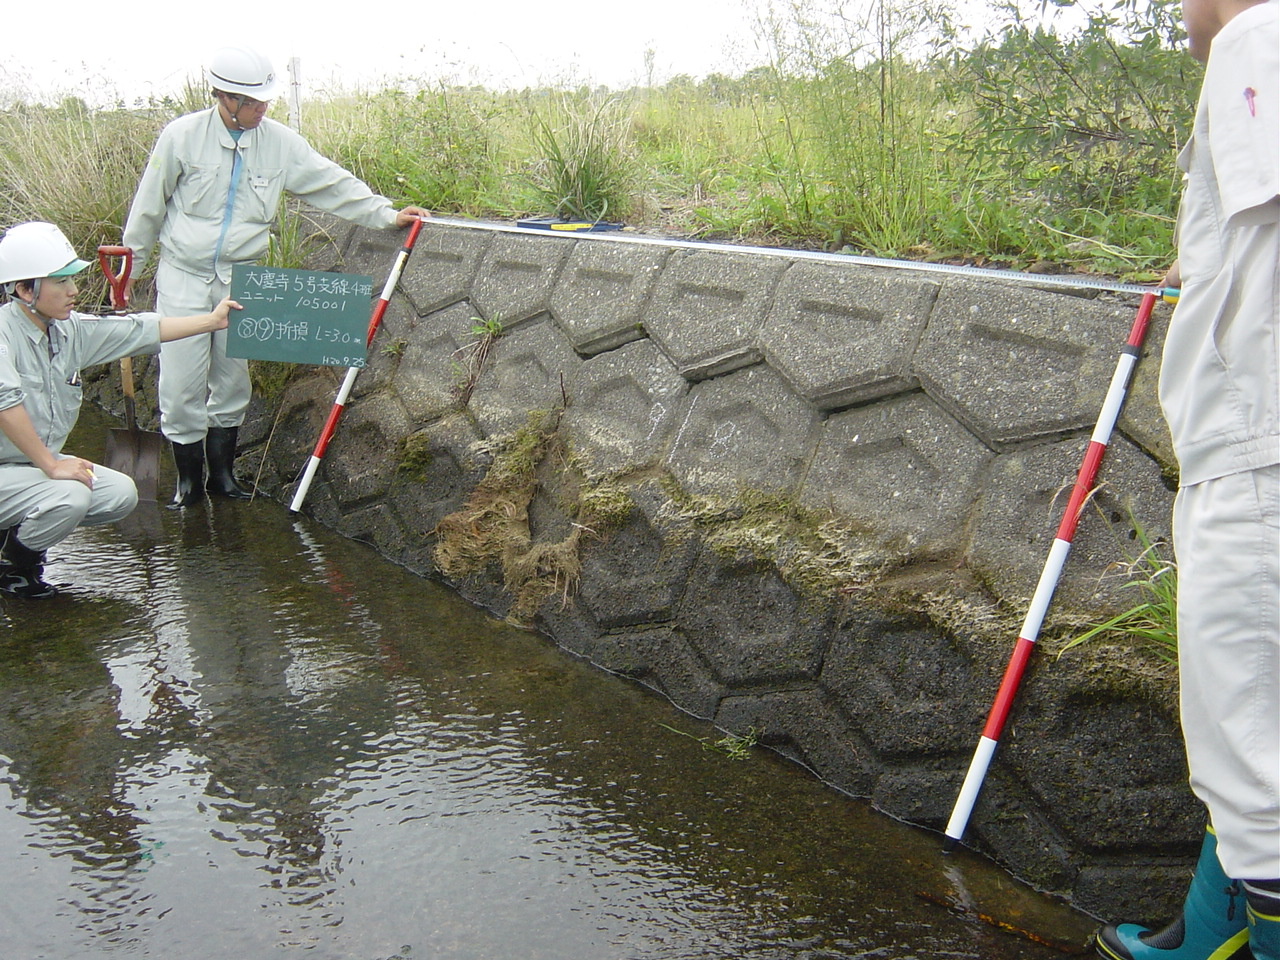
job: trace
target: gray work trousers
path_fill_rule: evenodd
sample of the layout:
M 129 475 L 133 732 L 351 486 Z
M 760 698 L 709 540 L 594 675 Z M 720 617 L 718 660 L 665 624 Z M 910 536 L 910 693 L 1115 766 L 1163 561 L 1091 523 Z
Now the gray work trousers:
M 136 487 L 131 477 L 100 465 L 94 467 L 94 482 L 92 490 L 79 481 L 50 479 L 39 468 L 29 464 L 0 464 L 0 529 L 16 527 L 18 541 L 32 550 L 43 551 L 61 541 L 79 526 L 88 526 L 115 522 L 130 514 L 138 502 Z
M 161 432 L 174 443 L 190 443 L 203 440 L 209 427 L 239 427 L 252 396 L 247 359 L 226 357 L 227 331 L 222 331 L 161 343 L 158 395 L 161 414 Z M 209 282 L 172 266 L 162 259 L 157 269 L 156 311 L 164 317 L 179 317 L 209 313 L 228 292 L 228 285 L 215 278 Z

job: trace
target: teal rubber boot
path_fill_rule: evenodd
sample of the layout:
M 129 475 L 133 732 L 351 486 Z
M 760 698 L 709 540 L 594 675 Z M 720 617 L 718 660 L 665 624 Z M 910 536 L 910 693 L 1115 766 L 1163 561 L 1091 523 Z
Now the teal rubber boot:
M 1280 960 L 1280 880 L 1245 881 L 1244 886 L 1247 903 L 1247 920 L 1250 948 L 1255 960 Z
M 1154 931 L 1135 924 L 1107 925 L 1098 932 L 1096 943 L 1099 954 L 1109 960 L 1250 960 L 1245 898 L 1242 883 L 1225 876 L 1216 853 L 1216 835 L 1208 829 L 1201 849 L 1200 856 L 1180 916 L 1165 929 Z

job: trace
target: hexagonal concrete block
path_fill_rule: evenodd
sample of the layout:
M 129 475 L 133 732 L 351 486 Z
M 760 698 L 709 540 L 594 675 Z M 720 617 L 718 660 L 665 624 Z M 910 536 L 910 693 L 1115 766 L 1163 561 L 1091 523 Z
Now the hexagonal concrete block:
M 567 599 L 561 594 L 548 597 L 543 601 L 535 613 L 533 626 L 553 639 L 557 646 L 577 657 L 596 662 L 597 649 L 605 632 L 589 613 L 571 597 Z
M 572 396 L 575 388 L 575 378 L 582 361 L 556 327 L 551 322 L 542 322 L 504 334 L 494 346 L 487 365 L 476 382 L 468 407 L 486 436 L 512 433 L 524 425 L 530 411 L 554 409 L 563 402 L 562 390 Z
M 1127 308 L 1071 296 L 949 279 L 940 291 L 914 359 L 914 372 L 931 395 L 994 449 L 1018 442 L 1094 425 L 1134 316 Z
M 1034 886 L 1047 890 L 1069 891 L 1077 871 L 1077 855 L 1059 831 L 1051 815 L 1004 764 L 996 762 L 989 769 L 971 816 L 964 838 L 965 845 L 983 852 L 1000 863 L 1017 865 L 1018 876 Z M 965 766 L 950 773 L 939 771 L 939 781 L 950 785 L 953 798 L 963 783 Z
M 330 272 L 346 272 L 342 254 L 344 249 L 349 245 L 352 233 L 359 228 L 348 221 L 295 201 L 287 201 L 293 211 L 299 215 L 301 228 L 306 235 L 305 264 L 306 269 Z
M 398 465 L 385 501 L 399 534 L 382 550 L 391 558 L 420 574 L 433 575 L 437 572 L 432 555 L 436 544 L 434 529 L 444 517 L 462 508 L 466 499 L 482 479 L 489 459 L 470 456 L 470 450 L 481 438 L 470 418 L 459 414 L 440 419 L 408 435 L 405 440 L 414 450 L 414 462 L 411 469 Z
M 762 365 L 694 385 L 678 414 L 680 422 L 666 464 L 689 493 L 735 495 L 745 486 L 761 490 L 789 492 L 795 489 L 812 454 L 818 422 L 818 412 L 795 395 L 776 372 Z
M 341 509 L 345 510 L 385 495 L 395 474 L 397 441 L 409 431 L 409 424 L 401 406 L 385 393 L 367 397 L 349 407 L 344 414 L 321 464 L 321 471 Z
M 417 317 L 412 307 L 402 294 L 396 293 L 388 304 L 374 337 L 366 351 L 366 365 L 360 372 L 353 386 L 351 396 L 357 398 L 386 389 L 393 383 L 396 377 L 401 353 L 400 345 L 407 343 L 412 334 Z M 335 368 L 335 374 L 344 375 L 344 368 Z
M 917 622 L 880 615 L 868 606 L 860 606 L 835 630 L 823 664 L 820 683 L 881 759 L 900 761 L 972 752 L 991 693 L 982 677 L 976 677 L 969 661 L 946 636 Z
M 817 689 L 800 687 L 788 690 L 728 695 L 721 703 L 715 719 L 719 727 L 743 735 L 754 729 L 761 743 L 802 764 L 823 780 L 854 796 L 870 796 L 882 769 L 878 760 L 860 741 L 836 708 Z
M 903 821 L 941 831 L 948 820 L 955 802 L 957 786 L 940 770 L 938 761 L 927 759 L 915 762 L 890 761 L 868 798 L 876 811 Z M 971 757 L 973 744 L 968 748 Z
M 1071 893 L 1071 902 L 1080 910 L 1093 916 L 1164 917 L 1174 915 L 1185 899 L 1191 867 L 1197 861 L 1203 830 L 1193 843 L 1183 843 L 1163 857 L 1132 858 L 1120 863 L 1105 862 L 1091 857 L 1080 870 Z
M 466 298 L 482 257 L 492 241 L 493 234 L 488 231 L 450 226 L 428 222 L 423 224 L 413 250 L 405 265 L 399 285 L 420 315 L 434 312 Z
M 979 490 L 983 468 L 994 455 L 929 397 L 917 393 L 838 413 L 824 422 L 815 457 L 802 488 L 801 501 L 811 506 L 830 508 L 865 525 L 882 545 L 905 554 L 920 551 L 950 551 L 962 548 L 964 530 Z
M 600 637 L 592 661 L 602 668 L 631 679 L 666 696 L 676 706 L 698 718 L 712 719 L 725 691 L 678 629 L 666 626 L 651 628 L 628 629 Z
M 763 322 L 772 291 L 785 268 L 785 261 L 724 253 L 700 252 L 685 256 L 672 256 L 664 269 L 643 316 L 643 326 L 687 378 L 695 380 L 720 375 L 758 362 L 761 358 L 756 336 Z
M 577 241 L 571 238 L 552 235 L 529 235 L 497 234 L 483 256 L 472 289 L 472 301 L 487 319 L 499 321 L 508 330 L 550 309 L 551 294 L 564 263 Z
M 634 342 L 585 361 L 579 371 L 571 404 L 561 420 L 562 429 L 569 438 L 573 449 L 585 457 L 588 474 L 617 475 L 645 465 L 661 457 L 678 422 L 681 401 L 690 384 L 678 374 L 669 360 L 648 340 Z
M 283 500 L 291 497 L 297 481 L 306 467 L 332 407 L 339 381 L 326 369 L 313 367 L 313 373 L 287 384 L 270 417 L 257 421 L 247 420 L 241 432 L 242 449 L 261 444 L 262 455 L 257 462 L 264 474 L 259 482 L 267 484 L 273 481 L 280 485 Z
M 375 297 L 379 294 L 405 240 L 405 233 L 397 229 L 379 230 L 357 226 L 352 231 L 350 238 L 342 254 L 342 272 L 368 275 L 373 278 Z
M 728 687 L 816 678 L 830 627 L 829 615 L 816 604 L 803 602 L 772 567 L 752 562 L 729 564 L 703 545 L 676 610 L 676 624 Z
M 581 241 L 575 246 L 564 271 L 552 294 L 551 307 L 554 316 L 578 351 L 589 356 L 646 336 L 639 320 L 649 294 L 670 251 L 662 248 Z
M 621 529 L 610 531 L 603 540 L 588 540 L 582 550 L 580 584 L 576 600 L 605 631 L 671 620 L 696 554 L 696 542 L 692 540 L 671 544 L 640 509 L 634 509 L 628 521 Z
M 1084 437 L 1000 455 L 993 462 L 984 481 L 966 562 L 1005 602 L 1013 602 L 1019 610 L 1032 595 L 1054 540 L 1088 442 Z M 1127 580 L 1124 567 L 1142 551 L 1130 518 L 1135 518 L 1151 538 L 1168 538 L 1174 493 L 1166 487 L 1156 463 L 1123 437 L 1112 437 L 1098 473 L 1097 490 L 1079 518 L 1068 557 L 1055 596 L 1055 606 L 1071 608 L 1093 617 L 1132 606 L 1133 590 L 1120 588 Z
M 460 302 L 419 319 L 402 351 L 393 387 L 412 422 L 426 422 L 458 406 L 457 389 L 461 386 L 477 340 L 471 328 L 477 323 L 474 309 L 467 302 Z
M 1001 760 L 1017 772 L 1064 835 L 1077 845 L 1123 849 L 1154 849 L 1174 841 L 1193 842 L 1201 832 L 1189 828 L 1203 808 L 1186 787 L 1188 775 L 1183 750 L 1175 748 L 1182 740 L 1174 704 L 1158 705 L 1147 700 L 1100 697 L 1097 692 L 1071 692 L 1048 661 L 1033 688 L 1023 692 L 1029 702 L 1015 716 L 1008 739 L 1002 738 Z M 1079 723 L 1083 711 L 1092 715 L 1089 725 Z
M 885 276 L 854 265 L 794 263 L 782 278 L 771 309 L 759 334 L 759 347 L 771 366 L 778 370 L 800 395 L 826 411 L 900 392 L 915 385 L 910 361 L 938 290 L 937 282 Z

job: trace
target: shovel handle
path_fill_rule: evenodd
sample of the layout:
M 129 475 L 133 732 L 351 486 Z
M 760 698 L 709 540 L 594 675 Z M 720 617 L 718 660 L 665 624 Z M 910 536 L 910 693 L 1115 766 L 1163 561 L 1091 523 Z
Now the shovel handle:
M 135 401 L 135 390 L 133 374 L 132 357 L 123 357 L 120 361 L 121 376 L 122 382 L 122 391 L 128 405 L 132 407 Z
M 132 358 L 127 356 L 120 359 L 120 368 L 123 394 L 125 403 L 126 421 L 127 426 L 131 433 L 137 432 L 136 405 Z
M 132 248 L 122 246 L 100 245 L 97 250 L 99 266 L 109 285 L 111 303 L 117 312 L 123 313 L 127 305 L 127 286 L 132 268 L 133 252 Z M 122 258 L 122 267 L 118 274 L 113 272 L 109 259 L 114 257 Z

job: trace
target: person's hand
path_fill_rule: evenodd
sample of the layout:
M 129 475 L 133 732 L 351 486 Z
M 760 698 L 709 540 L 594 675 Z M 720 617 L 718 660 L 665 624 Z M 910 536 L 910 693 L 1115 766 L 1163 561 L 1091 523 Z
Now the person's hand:
M 228 297 L 223 298 L 215 308 L 211 314 L 214 325 L 212 329 L 219 330 L 227 328 L 229 324 L 229 313 L 231 309 L 239 310 L 243 309 L 242 305 Z
M 136 282 L 136 277 L 131 277 L 125 282 L 124 293 L 125 304 L 120 304 L 114 303 L 111 305 L 118 309 L 126 307 L 133 302 L 133 289 Z
M 395 224 L 397 228 L 407 228 L 415 220 L 422 218 L 428 218 L 432 215 L 428 210 L 415 206 L 408 206 L 396 212 L 396 222 Z
M 1168 270 L 1164 278 L 1163 284 L 1166 288 L 1181 289 L 1180 266 L 1179 261 L 1175 260 Z
M 94 464 L 90 461 L 77 457 L 58 458 L 51 467 L 45 470 L 46 475 L 51 479 L 72 480 L 82 482 L 92 490 L 94 478 Z

